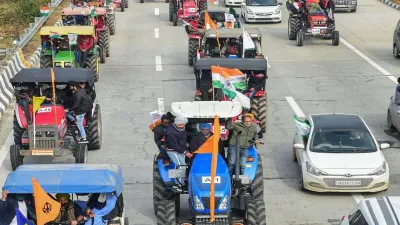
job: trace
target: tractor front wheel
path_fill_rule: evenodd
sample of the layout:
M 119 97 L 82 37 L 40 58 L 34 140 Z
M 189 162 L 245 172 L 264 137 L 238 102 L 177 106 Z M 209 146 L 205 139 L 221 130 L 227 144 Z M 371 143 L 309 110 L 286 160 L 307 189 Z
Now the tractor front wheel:
M 251 113 L 254 114 L 256 120 L 257 119 L 259 121 L 259 125 L 261 129 L 261 133 L 265 133 L 267 129 L 268 108 L 267 96 L 262 96 L 258 97 L 254 97 L 252 101 L 251 109 Z
M 110 32 L 108 30 L 104 30 L 99 33 L 99 45 L 103 48 L 105 49 L 105 56 L 108 57 L 110 56 Z
M 75 163 L 79 164 L 83 164 L 87 163 L 88 153 L 88 147 L 86 143 L 77 143 L 77 145 L 75 151 L 75 156 L 74 154 L 75 159 Z
M 40 59 L 40 68 L 51 68 L 52 66 L 52 57 L 50 56 L 41 56 Z
M 245 220 L 245 225 L 266 225 L 266 221 L 265 204 L 263 200 L 257 200 L 253 199 L 249 201 L 248 200 L 245 215 L 246 213 Z
M 173 26 L 177 26 L 178 18 L 177 13 L 174 13 L 173 16 L 173 20 L 172 23 L 173 21 Z
M 171 200 L 163 200 L 159 202 L 157 206 L 157 225 L 176 225 L 177 223 L 176 219 L 175 206 L 175 202 Z
M 103 64 L 106 62 L 106 55 L 105 48 L 104 48 L 101 46 L 100 46 L 97 48 L 100 60 L 100 63 Z
M 193 66 L 193 63 L 197 52 L 196 50 L 198 49 L 199 45 L 199 40 L 197 39 L 189 39 L 188 42 L 188 62 L 189 66 Z
M 263 169 L 262 160 L 260 154 L 257 154 L 258 158 L 258 167 L 256 173 L 255 179 L 252 181 L 251 186 L 252 195 L 253 199 L 256 199 L 263 200 L 264 185 L 263 184 Z
M 340 42 L 340 38 L 339 31 L 333 31 L 332 34 L 332 45 L 334 46 L 338 46 Z
M 12 170 L 14 171 L 21 165 L 23 165 L 23 156 L 20 155 L 20 145 L 15 144 L 10 146 L 10 158 Z
M 115 12 L 114 14 L 108 15 L 106 22 L 106 26 L 107 25 L 109 29 L 110 35 L 115 35 L 116 31 L 116 23 Z
M 96 104 L 94 112 L 92 117 L 92 121 L 88 122 L 88 125 L 86 129 L 88 142 L 88 150 L 98 150 L 101 148 L 102 144 L 102 121 L 100 105 Z
M 175 1 L 171 0 L 169 3 L 169 21 L 172 22 L 173 22 L 173 15 L 175 11 L 175 7 L 173 2 Z
M 296 40 L 296 36 L 298 32 L 301 28 L 301 19 L 297 17 L 294 17 L 290 16 L 288 22 L 288 34 L 289 40 Z
M 99 58 L 97 54 L 91 54 L 93 55 L 89 55 L 86 60 L 86 68 L 90 68 L 93 69 L 94 73 L 94 79 L 96 83 L 99 79 L 99 73 L 98 62 L 98 58 Z
M 17 145 L 21 146 L 22 144 L 22 136 L 24 132 L 24 129 L 20 127 L 20 126 L 17 119 L 16 115 L 14 113 L 13 125 L 13 129 L 14 143 Z

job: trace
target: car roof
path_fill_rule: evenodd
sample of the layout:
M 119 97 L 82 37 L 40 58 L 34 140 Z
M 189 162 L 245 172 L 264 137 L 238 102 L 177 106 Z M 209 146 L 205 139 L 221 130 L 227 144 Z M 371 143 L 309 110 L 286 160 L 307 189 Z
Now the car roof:
M 216 38 L 218 35 L 218 38 L 238 38 L 243 35 L 243 30 L 242 28 L 238 28 L 226 29 L 222 28 L 224 29 L 220 29 L 214 30 L 215 29 L 210 29 L 206 31 L 204 37 L 209 38 Z M 253 38 L 261 37 L 262 35 L 260 30 L 256 28 L 246 28 L 247 33 Z
M 92 87 L 94 83 L 94 73 L 93 69 L 87 68 L 53 68 L 55 76 L 55 82 L 60 83 L 67 83 L 71 81 L 82 82 L 87 82 Z M 10 83 L 14 84 L 23 83 L 36 83 L 34 82 L 43 83 L 47 83 L 52 82 L 51 76 L 51 72 L 50 68 L 36 68 L 32 69 L 23 69 L 16 74 L 11 80 L 10 78 Z
M 196 63 L 195 62 L 194 69 L 199 70 L 211 70 L 211 66 L 219 66 L 227 68 L 232 68 L 230 69 L 236 68 L 240 70 L 260 70 L 264 71 L 267 70 L 268 66 L 267 60 L 264 58 L 239 58 L 235 59 L 225 58 L 201 58 Z
M 350 114 L 345 114 L 336 113 L 332 114 L 314 114 L 310 115 L 314 129 L 358 129 L 362 130 L 367 128 L 363 120 L 358 115 Z
M 52 33 L 57 33 L 61 35 L 67 35 L 71 33 L 82 35 L 94 35 L 94 27 L 90 26 L 47 26 L 41 28 L 39 34 L 43 36 L 47 36 L 51 34 Z
M 400 220 L 399 222 L 400 214 L 400 196 L 384 196 L 386 197 L 370 198 L 361 200 L 358 207 L 367 221 L 369 225 L 389 224 L 394 225 L 400 225 Z

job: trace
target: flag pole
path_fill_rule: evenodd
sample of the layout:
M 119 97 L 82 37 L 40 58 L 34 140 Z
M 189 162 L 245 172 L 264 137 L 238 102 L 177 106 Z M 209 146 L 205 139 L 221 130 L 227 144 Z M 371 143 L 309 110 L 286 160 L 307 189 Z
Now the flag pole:
M 36 147 L 36 119 L 35 121 L 36 116 L 35 109 L 33 109 L 33 132 L 34 146 L 34 150 Z
M 57 117 L 56 101 L 55 85 L 55 76 L 53 68 L 51 68 L 51 75 L 52 83 L 53 99 L 54 106 L 55 118 L 55 124 L 58 125 L 57 120 L 58 122 Z

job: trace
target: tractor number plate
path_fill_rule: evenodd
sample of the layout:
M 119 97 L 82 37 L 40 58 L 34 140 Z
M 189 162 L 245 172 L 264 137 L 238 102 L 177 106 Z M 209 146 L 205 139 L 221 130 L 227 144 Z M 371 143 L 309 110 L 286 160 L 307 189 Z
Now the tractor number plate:
M 196 8 L 188 8 L 188 12 L 192 12 L 192 13 L 196 12 Z
M 45 150 L 41 149 L 43 150 L 32 150 L 32 155 L 37 155 L 35 156 L 42 155 L 51 155 L 52 157 L 53 153 L 53 150 Z
M 185 178 L 186 176 L 186 168 L 182 169 L 172 169 L 168 170 L 168 176 L 170 179 L 173 178 Z
M 321 30 L 319 29 L 312 29 L 312 34 L 320 34 L 321 32 Z

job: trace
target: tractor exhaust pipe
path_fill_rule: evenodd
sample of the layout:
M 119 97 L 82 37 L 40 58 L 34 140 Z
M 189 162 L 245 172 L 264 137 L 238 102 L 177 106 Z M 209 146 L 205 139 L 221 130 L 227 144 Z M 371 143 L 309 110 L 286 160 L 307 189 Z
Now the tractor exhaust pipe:
M 243 131 L 238 131 L 238 133 L 236 137 L 236 152 L 235 169 L 235 173 L 234 188 L 235 186 L 234 192 L 232 195 L 232 197 L 234 197 L 238 196 L 240 188 L 241 188 L 241 179 L 239 178 L 240 172 L 240 144 L 239 139 L 242 132 Z

